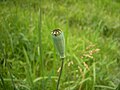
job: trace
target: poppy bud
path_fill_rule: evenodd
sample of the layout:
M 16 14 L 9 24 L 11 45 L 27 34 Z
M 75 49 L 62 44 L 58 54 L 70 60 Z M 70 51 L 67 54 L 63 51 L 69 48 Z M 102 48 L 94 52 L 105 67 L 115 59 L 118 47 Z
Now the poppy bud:
M 59 29 L 56 29 L 52 31 L 52 36 L 55 47 L 57 50 L 60 56 L 60 58 L 64 58 L 65 56 L 65 41 L 63 32 Z

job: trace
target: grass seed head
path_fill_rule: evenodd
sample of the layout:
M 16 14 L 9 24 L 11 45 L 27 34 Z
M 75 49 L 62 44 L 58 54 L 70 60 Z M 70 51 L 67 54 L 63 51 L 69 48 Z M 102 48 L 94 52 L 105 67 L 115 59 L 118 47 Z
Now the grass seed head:
M 64 58 L 65 56 L 65 42 L 64 35 L 62 31 L 63 30 L 58 29 L 54 29 L 52 32 L 52 36 L 55 47 L 58 52 L 60 56 L 60 58 Z

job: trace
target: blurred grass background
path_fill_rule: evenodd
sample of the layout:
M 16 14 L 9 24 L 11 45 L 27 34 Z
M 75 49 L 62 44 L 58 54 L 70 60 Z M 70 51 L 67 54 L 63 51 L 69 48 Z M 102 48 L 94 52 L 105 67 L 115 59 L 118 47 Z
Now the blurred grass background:
M 62 29 L 65 35 L 66 45 L 66 55 L 63 74 L 61 80 L 60 86 L 60 90 L 116 90 L 120 82 L 120 14 L 119 16 L 120 10 L 120 0 L 41 0 L 41 2 L 38 0 L 0 0 L 0 74 L 4 81 L 4 86 L 1 80 L 0 83 L 0 90 L 13 90 L 14 87 L 16 88 L 14 90 L 55 90 L 61 61 L 54 48 L 51 37 L 51 31 L 56 28 Z M 11 79 L 13 80 L 11 83 Z

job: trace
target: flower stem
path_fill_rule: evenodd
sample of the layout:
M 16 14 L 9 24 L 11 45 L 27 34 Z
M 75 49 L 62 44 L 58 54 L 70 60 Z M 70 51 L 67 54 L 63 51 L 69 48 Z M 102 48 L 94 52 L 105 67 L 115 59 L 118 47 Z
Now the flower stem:
M 64 62 L 64 58 L 61 58 L 62 62 L 60 72 L 57 84 L 57 86 L 56 90 L 60 89 L 59 88 L 59 85 L 62 73 Z

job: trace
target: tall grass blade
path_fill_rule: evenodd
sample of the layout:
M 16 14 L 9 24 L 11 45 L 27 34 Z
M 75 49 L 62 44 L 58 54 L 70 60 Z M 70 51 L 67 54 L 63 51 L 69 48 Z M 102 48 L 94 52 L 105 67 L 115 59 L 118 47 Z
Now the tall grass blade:
M 96 88 L 101 88 L 102 89 L 103 88 L 107 90 L 111 89 L 109 90 L 115 90 L 115 88 L 109 86 L 99 85 L 95 85 Z
M 34 84 L 33 85 L 32 75 L 31 64 L 29 60 L 29 58 L 25 49 L 24 47 L 23 50 L 26 60 L 26 68 L 25 66 L 26 70 L 26 73 L 28 82 L 30 86 L 31 90 L 33 90 Z
M 41 70 L 40 74 L 42 78 L 43 76 L 43 80 L 41 81 L 42 85 L 42 90 L 45 90 L 44 81 L 44 63 L 42 55 L 42 6 L 41 8 L 42 3 L 41 5 L 42 1 L 40 0 L 40 5 L 39 12 L 38 25 L 38 34 L 39 42 L 38 40 L 39 44 L 39 48 L 40 54 L 39 52 L 40 60 L 40 65 L 39 63 L 40 67 L 40 72 Z
M 95 63 L 94 61 L 93 63 L 93 90 L 95 90 L 95 89 L 94 85 L 95 87 L 96 77 L 96 72 L 95 68 L 96 70 Z

